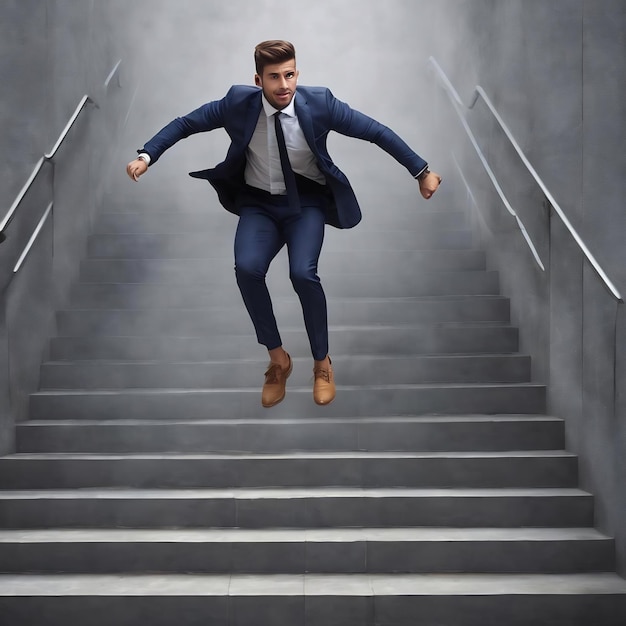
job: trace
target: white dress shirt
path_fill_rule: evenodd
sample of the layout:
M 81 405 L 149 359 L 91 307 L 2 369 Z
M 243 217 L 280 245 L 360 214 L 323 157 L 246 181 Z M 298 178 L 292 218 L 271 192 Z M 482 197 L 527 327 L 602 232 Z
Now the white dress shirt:
M 273 116 L 278 110 L 271 105 L 262 94 L 263 106 L 254 132 L 247 149 L 247 162 L 245 170 L 245 182 L 249 185 L 269 192 L 273 194 L 285 194 L 286 190 L 281 165 L 274 124 Z M 295 112 L 295 100 L 297 93 L 288 106 L 281 110 L 280 120 L 291 166 L 294 172 L 323 185 L 327 182 L 317 166 L 315 158 L 307 143 Z

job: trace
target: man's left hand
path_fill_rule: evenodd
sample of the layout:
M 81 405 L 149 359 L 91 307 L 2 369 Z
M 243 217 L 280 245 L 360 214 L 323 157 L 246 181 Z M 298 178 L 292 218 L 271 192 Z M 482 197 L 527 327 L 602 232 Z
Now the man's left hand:
M 442 179 L 441 176 L 434 172 L 429 172 L 423 176 L 419 180 L 420 194 L 426 199 L 430 199 L 431 197 L 436 191 L 441 183 Z

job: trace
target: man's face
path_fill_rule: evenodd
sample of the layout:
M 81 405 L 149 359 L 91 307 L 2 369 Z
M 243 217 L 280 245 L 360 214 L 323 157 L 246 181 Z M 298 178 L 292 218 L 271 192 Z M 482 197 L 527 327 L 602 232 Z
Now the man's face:
M 255 84 L 262 88 L 264 94 L 269 103 L 278 110 L 282 110 L 289 105 L 295 94 L 298 74 L 296 67 L 295 59 L 284 62 L 265 66 L 262 75 L 255 74 Z

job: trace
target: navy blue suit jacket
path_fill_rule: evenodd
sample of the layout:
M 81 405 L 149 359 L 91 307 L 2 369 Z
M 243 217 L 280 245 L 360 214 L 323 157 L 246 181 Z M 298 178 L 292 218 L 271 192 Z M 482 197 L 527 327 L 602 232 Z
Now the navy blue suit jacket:
M 373 142 L 392 156 L 415 176 L 427 166 L 426 161 L 419 156 L 392 130 L 335 98 L 329 89 L 322 87 L 298 87 L 295 99 L 296 114 L 305 137 L 331 192 L 327 210 L 326 222 L 339 228 L 351 228 L 361 220 L 361 212 L 353 190 L 347 178 L 334 164 L 327 151 L 326 140 L 330 131 Z M 216 190 L 221 204 L 228 210 L 237 214 L 236 195 L 242 189 L 247 147 L 255 129 L 262 106 L 261 89 L 255 86 L 232 86 L 224 98 L 207 103 L 184 117 L 176 118 L 155 135 L 142 149 L 151 156 L 151 166 L 172 145 L 191 134 L 224 128 L 232 140 L 225 160 L 213 168 L 189 173 L 193 177 L 208 180 Z

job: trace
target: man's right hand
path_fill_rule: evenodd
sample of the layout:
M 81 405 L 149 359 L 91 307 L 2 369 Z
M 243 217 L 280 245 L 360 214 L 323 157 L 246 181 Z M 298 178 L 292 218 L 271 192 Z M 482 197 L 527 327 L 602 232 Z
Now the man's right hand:
M 129 177 L 134 181 L 138 181 L 139 177 L 143 175 L 148 169 L 147 163 L 142 159 L 137 158 L 128 164 L 126 170 Z
M 426 199 L 430 199 L 431 197 L 436 191 L 441 183 L 442 179 L 440 175 L 434 172 L 427 172 L 419 181 L 420 192 L 422 196 Z

